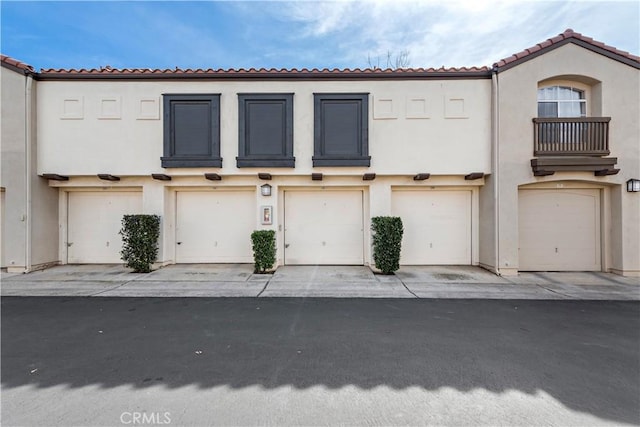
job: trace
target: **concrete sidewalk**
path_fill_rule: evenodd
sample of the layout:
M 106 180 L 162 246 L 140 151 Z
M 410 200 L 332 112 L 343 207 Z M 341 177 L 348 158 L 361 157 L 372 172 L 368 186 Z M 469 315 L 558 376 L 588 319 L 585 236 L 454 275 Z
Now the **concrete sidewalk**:
M 374 274 L 370 268 L 362 266 L 282 266 L 273 274 L 253 274 L 251 264 L 183 264 L 167 266 L 147 274 L 137 274 L 120 265 L 65 265 L 26 274 L 14 274 L 2 273 L 1 296 L 81 296 L 114 297 L 297 297 L 378 298 L 430 298 L 503 299 L 640 300 L 640 279 L 597 272 L 563 273 L 523 273 L 514 277 L 501 277 L 477 267 L 467 266 L 404 266 L 394 275 L 389 276 Z

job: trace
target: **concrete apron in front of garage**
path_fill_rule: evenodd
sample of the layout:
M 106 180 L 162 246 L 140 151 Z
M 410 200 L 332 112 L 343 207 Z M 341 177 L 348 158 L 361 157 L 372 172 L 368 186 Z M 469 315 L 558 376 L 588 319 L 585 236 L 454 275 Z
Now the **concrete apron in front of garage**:
M 640 300 L 640 279 L 597 272 L 565 273 L 522 273 L 515 277 L 500 277 L 478 267 L 464 266 L 404 266 L 394 275 L 388 276 L 375 274 L 366 266 L 282 266 L 273 274 L 252 274 L 253 266 L 249 264 L 181 264 L 167 266 L 147 274 L 137 274 L 120 265 L 65 265 L 26 274 L 2 274 L 1 296 L 92 296 L 115 297 L 327 297 L 350 298 L 437 298 L 498 299 L 564 299 L 597 300 Z

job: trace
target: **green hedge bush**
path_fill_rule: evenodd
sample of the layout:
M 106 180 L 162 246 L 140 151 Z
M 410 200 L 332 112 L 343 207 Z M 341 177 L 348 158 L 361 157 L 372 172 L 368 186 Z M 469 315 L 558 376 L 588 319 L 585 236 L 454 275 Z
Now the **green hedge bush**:
M 158 242 L 160 230 L 160 217 L 157 215 L 141 215 L 124 215 L 122 221 L 122 228 L 119 233 L 122 237 L 123 245 L 121 252 L 121 259 L 125 262 L 127 267 L 134 269 L 134 272 L 145 273 L 151 271 L 151 264 L 156 261 L 158 250 Z
M 400 217 L 377 216 L 372 218 L 373 244 L 373 255 L 376 268 L 382 271 L 383 274 L 391 274 L 399 269 L 399 263 L 403 233 L 403 225 Z
M 264 273 L 275 265 L 276 257 L 275 230 L 257 230 L 252 233 L 251 236 L 254 260 L 254 273 Z

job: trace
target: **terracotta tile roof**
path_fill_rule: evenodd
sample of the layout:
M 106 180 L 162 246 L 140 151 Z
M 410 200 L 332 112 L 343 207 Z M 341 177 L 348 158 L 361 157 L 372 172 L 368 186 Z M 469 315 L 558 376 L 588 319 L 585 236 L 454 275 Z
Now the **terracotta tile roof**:
M 475 78 L 484 78 L 490 76 L 492 69 L 485 66 L 479 67 L 459 67 L 388 69 L 316 69 L 295 69 L 256 68 L 244 69 L 190 69 L 173 68 L 169 69 L 128 68 L 119 69 L 108 66 L 89 69 L 41 69 L 38 73 L 29 65 L 4 55 L 0 55 L 2 64 L 26 74 L 34 74 L 37 79 L 91 79 L 95 78 L 118 79 L 171 79 L 194 78 L 214 79 L 259 78 L 291 79 L 302 78 L 350 79 L 405 78 L 438 78 L 442 77 Z M 500 72 L 567 43 L 572 42 L 640 69 L 640 57 L 630 54 L 568 29 L 555 37 L 551 38 L 493 64 L 493 70 Z
M 26 73 L 34 73 L 35 71 L 32 66 L 28 65 L 15 59 L 5 55 L 0 55 L 0 61 L 2 64 L 10 66 L 12 68 L 20 70 Z
M 548 39 L 531 47 L 493 64 L 493 67 L 499 71 L 506 69 L 539 55 L 549 50 L 560 46 L 569 42 L 575 42 L 583 47 L 590 48 L 598 53 L 602 53 L 608 56 L 613 56 L 617 57 L 629 65 L 640 66 L 640 57 L 631 54 L 600 42 L 576 32 L 571 29 L 567 29 L 562 33 L 557 36 Z
M 378 69 L 306 69 L 274 69 L 256 68 L 244 69 L 193 69 L 189 68 L 159 69 L 131 68 L 119 69 L 106 66 L 101 68 L 83 69 L 41 69 L 39 77 L 47 79 L 52 78 L 99 77 L 128 78 L 187 78 L 191 77 L 198 78 L 260 78 L 264 77 L 285 78 L 353 78 L 422 77 L 446 75 L 479 76 L 489 76 L 491 71 L 488 67 L 434 68 Z

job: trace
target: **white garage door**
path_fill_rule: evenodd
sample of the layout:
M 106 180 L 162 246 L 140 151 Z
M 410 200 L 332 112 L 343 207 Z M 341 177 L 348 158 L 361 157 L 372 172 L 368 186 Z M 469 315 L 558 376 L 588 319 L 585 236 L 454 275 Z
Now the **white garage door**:
M 142 196 L 140 192 L 68 192 L 68 244 L 67 261 L 72 264 L 95 263 L 121 263 L 120 251 L 122 247 L 122 240 L 119 234 L 123 214 L 140 214 L 142 207 Z
M 364 264 L 363 219 L 363 192 L 358 190 L 331 190 L 327 191 L 285 191 L 285 264 L 305 264 L 309 265 L 326 264 L 360 265 Z
M 404 231 L 400 263 L 404 265 L 423 265 L 448 264 L 467 265 L 471 264 L 471 191 L 467 190 L 437 191 L 422 191 L 394 190 L 392 194 L 392 212 L 394 216 L 399 216 L 403 219 Z
M 601 271 L 600 222 L 600 209 L 599 190 L 595 189 L 540 189 L 536 190 L 519 190 L 519 269 L 523 271 Z
M 257 213 L 255 191 L 178 191 L 177 196 L 176 227 L 176 263 L 253 263 L 253 257 L 250 236 L 256 228 L 258 211 Z

